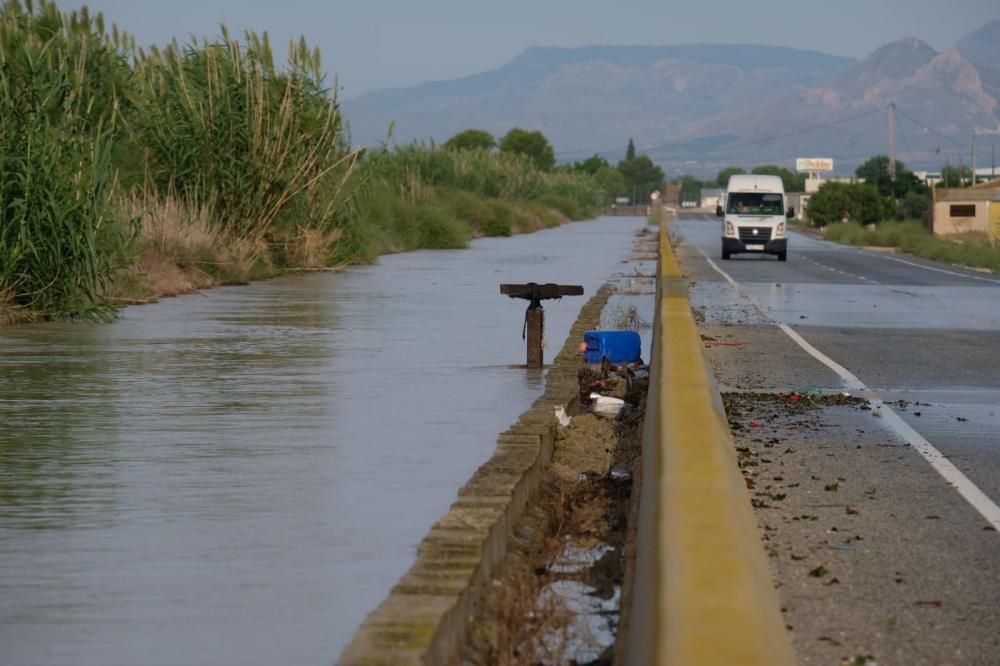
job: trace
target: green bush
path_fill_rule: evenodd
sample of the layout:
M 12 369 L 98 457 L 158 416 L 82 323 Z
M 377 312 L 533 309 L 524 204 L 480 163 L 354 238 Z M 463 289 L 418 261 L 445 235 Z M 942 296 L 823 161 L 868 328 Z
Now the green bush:
M 870 185 L 858 183 L 827 182 L 811 197 L 806 211 L 809 221 L 815 226 L 824 226 L 845 220 L 867 224 L 875 224 L 882 219 L 882 201 L 876 189 Z
M 925 218 L 927 214 L 929 206 L 928 197 L 926 194 L 914 191 L 909 191 L 903 198 L 899 204 L 897 215 L 900 219 L 910 219 L 921 220 Z

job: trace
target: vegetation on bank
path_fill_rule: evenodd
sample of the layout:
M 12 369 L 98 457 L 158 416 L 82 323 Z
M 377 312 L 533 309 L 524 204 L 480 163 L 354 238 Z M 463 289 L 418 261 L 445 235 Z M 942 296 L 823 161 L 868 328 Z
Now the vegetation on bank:
M 888 221 L 866 227 L 856 223 L 844 223 L 827 226 L 824 231 L 824 237 L 834 241 L 859 246 L 892 247 L 911 255 L 951 264 L 1000 272 L 1000 246 L 979 235 L 970 235 L 944 238 L 931 234 L 919 220 L 900 221 Z
M 364 150 L 351 148 L 335 94 L 325 86 L 319 53 L 302 41 L 291 43 L 285 64 L 278 64 L 266 35 L 248 33 L 238 40 L 223 30 L 220 39 L 141 50 L 131 37 L 85 9 L 64 15 L 52 1 L 6 0 L 0 7 L 0 321 L 69 317 L 110 319 L 117 305 L 221 283 L 243 282 L 291 269 L 317 269 L 372 260 L 380 253 L 410 249 L 460 247 L 478 235 L 509 235 L 592 215 L 606 198 L 591 175 L 554 169 L 543 151 L 542 161 L 529 153 L 539 143 L 533 133 L 522 130 L 495 153 L 490 146 L 410 146 Z

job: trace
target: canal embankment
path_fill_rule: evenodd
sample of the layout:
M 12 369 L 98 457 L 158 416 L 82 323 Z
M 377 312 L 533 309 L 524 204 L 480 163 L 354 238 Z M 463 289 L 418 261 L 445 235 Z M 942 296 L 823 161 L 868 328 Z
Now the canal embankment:
M 619 422 L 602 419 L 581 406 L 581 380 L 585 390 L 595 378 L 582 371 L 580 345 L 584 332 L 631 313 L 633 323 L 643 316 L 621 301 L 621 295 L 652 301 L 654 274 L 634 262 L 655 258 L 655 234 L 641 228 L 630 271 L 620 274 L 615 286 L 605 285 L 584 305 L 563 346 L 548 369 L 544 394 L 498 439 L 494 454 L 459 491 L 457 500 L 422 540 L 415 562 L 384 601 L 366 619 L 340 659 L 345 664 L 450 663 L 460 658 L 486 663 L 526 663 L 542 656 L 600 654 L 612 650 L 615 637 L 609 614 L 617 617 L 625 566 L 625 535 L 641 425 L 641 408 Z M 628 399 L 641 405 L 644 382 L 639 380 Z

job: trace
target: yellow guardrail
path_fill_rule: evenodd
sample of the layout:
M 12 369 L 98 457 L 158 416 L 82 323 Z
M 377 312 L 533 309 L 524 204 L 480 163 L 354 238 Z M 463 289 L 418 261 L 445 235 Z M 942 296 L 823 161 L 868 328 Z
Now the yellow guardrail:
M 636 565 L 622 646 L 625 663 L 738 666 L 795 664 L 795 660 L 743 477 L 739 470 L 732 438 L 690 306 L 685 285 L 668 237 L 667 221 L 661 222 L 659 275 L 651 366 L 651 381 L 644 432 L 640 506 L 638 516 Z

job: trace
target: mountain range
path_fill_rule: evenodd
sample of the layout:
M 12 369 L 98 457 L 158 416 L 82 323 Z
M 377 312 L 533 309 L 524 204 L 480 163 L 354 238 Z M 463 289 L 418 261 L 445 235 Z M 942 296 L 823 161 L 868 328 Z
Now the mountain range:
M 622 158 L 628 140 L 670 172 L 713 174 L 724 166 L 751 166 L 766 162 L 791 166 L 796 157 L 831 157 L 844 174 L 868 157 L 889 152 L 887 106 L 895 104 L 897 157 L 913 168 L 937 169 L 946 162 L 969 164 L 972 129 L 1000 126 L 1000 21 L 994 21 L 962 38 L 955 47 L 939 53 L 921 40 L 909 37 L 884 45 L 862 61 L 792 48 L 755 45 L 596 46 L 577 48 L 532 48 L 496 70 L 449 81 L 431 82 L 408 88 L 375 91 L 342 103 L 355 143 L 372 144 L 384 141 L 391 124 L 393 142 L 443 141 L 465 128 L 479 128 L 500 136 L 514 126 L 541 131 L 550 139 L 561 162 L 600 153 L 613 162 Z M 990 164 L 989 152 L 979 166 Z

